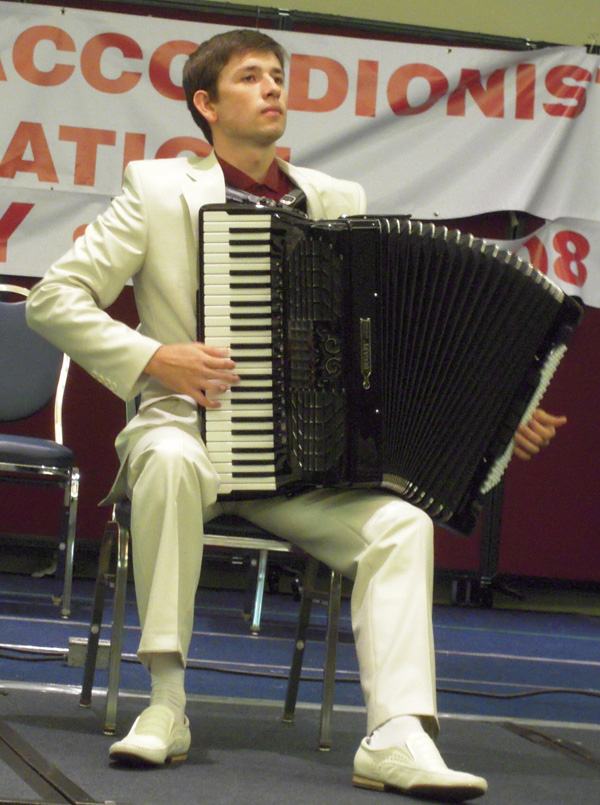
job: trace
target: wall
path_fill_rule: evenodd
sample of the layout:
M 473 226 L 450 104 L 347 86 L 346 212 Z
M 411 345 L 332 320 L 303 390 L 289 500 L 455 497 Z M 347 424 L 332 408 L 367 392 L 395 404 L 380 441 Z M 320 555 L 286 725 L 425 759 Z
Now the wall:
M 479 0 L 374 0 L 368 4 L 368 17 L 372 20 L 512 37 L 561 44 L 584 44 L 600 42 L 600 3 L 596 0 L 573 0 L 567 3 L 562 0 L 505 0 L 485 3 Z M 289 10 L 358 18 L 366 18 L 364 0 L 294 0 L 286 0 L 281 7 Z M 278 7 L 276 3 L 257 4 L 254 0 L 235 0 L 239 4 L 255 8 L 259 5 Z

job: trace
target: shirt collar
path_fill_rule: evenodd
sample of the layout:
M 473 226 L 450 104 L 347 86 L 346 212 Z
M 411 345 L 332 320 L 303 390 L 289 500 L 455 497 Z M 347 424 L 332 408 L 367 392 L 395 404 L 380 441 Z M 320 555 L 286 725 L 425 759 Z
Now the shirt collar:
M 280 168 L 275 159 L 271 164 L 263 183 L 257 183 L 254 179 L 238 169 L 217 155 L 216 156 L 219 163 L 223 171 L 226 183 L 236 188 L 259 196 L 267 194 L 266 190 L 270 191 L 268 196 L 280 196 L 289 192 L 290 182 L 287 176 Z

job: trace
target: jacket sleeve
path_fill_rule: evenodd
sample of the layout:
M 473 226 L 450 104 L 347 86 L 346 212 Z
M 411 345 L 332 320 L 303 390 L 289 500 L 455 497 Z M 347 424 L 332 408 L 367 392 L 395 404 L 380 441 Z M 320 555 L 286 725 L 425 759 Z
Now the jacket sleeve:
M 142 187 L 136 175 L 135 166 L 130 163 L 125 174 L 122 193 L 114 199 L 107 211 L 87 227 L 84 233 L 67 253 L 53 265 L 29 295 L 26 309 L 29 326 L 70 356 L 96 379 L 123 399 L 130 399 L 139 392 L 143 384 L 140 378 L 147 363 L 160 344 L 112 317 L 104 311 L 117 298 L 124 287 L 143 265 L 148 235 Z

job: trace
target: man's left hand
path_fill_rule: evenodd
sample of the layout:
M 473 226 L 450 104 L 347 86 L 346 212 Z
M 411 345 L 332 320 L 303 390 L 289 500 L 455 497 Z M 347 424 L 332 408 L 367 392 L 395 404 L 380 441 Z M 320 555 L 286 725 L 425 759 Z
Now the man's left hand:
M 555 417 L 541 409 L 536 409 L 530 421 L 526 424 L 519 427 L 514 438 L 515 445 L 514 454 L 521 459 L 529 460 L 539 453 L 542 448 L 547 446 L 556 434 L 556 430 L 567 422 L 566 416 Z

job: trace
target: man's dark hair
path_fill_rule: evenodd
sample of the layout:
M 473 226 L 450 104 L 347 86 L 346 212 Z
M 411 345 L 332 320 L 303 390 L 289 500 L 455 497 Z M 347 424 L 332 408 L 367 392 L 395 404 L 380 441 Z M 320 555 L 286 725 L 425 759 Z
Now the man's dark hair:
M 211 100 L 217 100 L 217 82 L 222 70 L 232 57 L 250 51 L 273 52 L 283 68 L 287 54 L 280 44 L 269 36 L 256 30 L 244 29 L 236 29 L 225 33 L 216 35 L 199 46 L 188 58 L 183 71 L 183 87 L 188 107 L 195 122 L 201 129 L 209 143 L 212 144 L 212 137 L 209 124 L 194 106 L 193 97 L 198 90 L 205 90 Z

